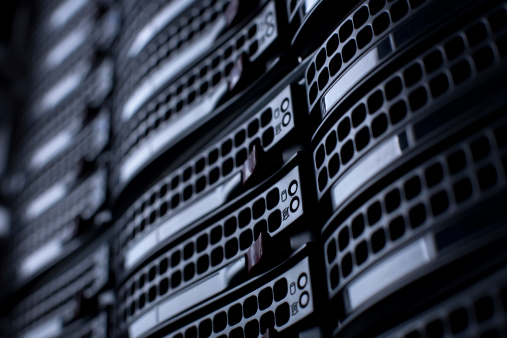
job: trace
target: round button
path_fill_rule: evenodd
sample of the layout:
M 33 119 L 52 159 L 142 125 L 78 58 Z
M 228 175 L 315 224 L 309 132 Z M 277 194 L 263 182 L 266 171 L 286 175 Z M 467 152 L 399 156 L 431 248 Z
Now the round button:
M 298 283 L 298 287 L 301 289 L 303 289 L 307 284 L 308 279 L 306 274 L 304 273 L 303 273 L 299 276 Z
M 282 101 L 281 108 L 284 113 L 288 108 L 289 106 L 289 100 L 290 99 L 286 98 Z
M 290 207 L 290 208 L 292 212 L 296 212 L 299 206 L 300 202 L 298 197 L 296 196 L 291 200 Z
M 301 307 L 304 308 L 308 305 L 310 296 L 309 297 L 309 293 L 306 291 L 301 294 L 299 301 Z
M 286 113 L 283 117 L 283 118 L 282 122 L 283 126 L 287 126 L 290 123 L 291 117 L 290 113 Z
M 298 186 L 298 182 L 295 180 L 294 180 L 290 183 L 289 187 L 288 192 L 289 190 L 289 195 L 292 196 L 297 192 Z

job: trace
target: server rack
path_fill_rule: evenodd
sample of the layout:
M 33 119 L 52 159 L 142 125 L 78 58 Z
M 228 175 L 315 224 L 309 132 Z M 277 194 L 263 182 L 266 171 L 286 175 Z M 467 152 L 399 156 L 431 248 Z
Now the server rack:
M 507 3 L 501 1 L 368 0 L 364 1 L 284 0 L 123 0 L 30 0 L 29 42 L 26 46 L 26 91 L 14 129 L 7 173 L 2 177 L 1 202 L 9 207 L 11 223 L 4 274 L 5 328 L 0 329 L 15 337 L 206 337 L 507 336 L 505 315 L 506 223 L 507 128 L 506 109 Z

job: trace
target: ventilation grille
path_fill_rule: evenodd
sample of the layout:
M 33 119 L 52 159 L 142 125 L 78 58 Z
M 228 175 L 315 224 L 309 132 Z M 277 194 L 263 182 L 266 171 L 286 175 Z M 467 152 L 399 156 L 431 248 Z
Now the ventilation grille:
M 249 61 L 254 62 L 270 46 L 277 36 L 276 22 L 272 22 L 272 27 L 265 24 L 266 17 L 276 18 L 274 3 L 269 3 L 260 14 L 235 35 L 205 59 L 174 81 L 154 97 L 150 97 L 157 91 L 149 94 L 122 90 L 117 99 L 119 109 L 116 114 L 118 125 L 123 125 L 121 118 L 129 118 L 128 122 L 123 128 L 116 147 L 121 149 L 122 154 L 128 153 L 133 147 L 138 145 L 149 133 L 161 128 L 166 128 L 190 113 L 195 115 L 192 108 L 216 95 L 222 86 L 228 86 L 228 76 L 235 62 L 244 54 L 248 55 Z M 133 97 L 137 99 L 139 109 L 132 108 Z M 127 108 L 130 113 L 122 117 Z M 142 105 L 138 102 L 147 102 Z
M 157 30 L 160 30 L 158 35 L 153 35 L 140 52 L 143 52 L 141 58 L 145 61 L 157 56 L 160 50 L 171 50 L 172 53 L 180 47 L 186 42 L 191 41 L 195 34 L 207 28 L 218 16 L 223 15 L 231 0 L 208 0 L 206 1 L 193 1 L 177 11 L 179 15 L 170 21 L 163 17 L 163 27 L 157 26 Z M 142 4 L 138 2 L 134 2 L 130 7 L 127 5 L 123 6 L 125 20 L 130 23 L 122 30 L 119 46 L 120 53 L 119 54 L 121 64 L 127 61 L 126 57 L 134 42 L 144 27 L 153 27 L 159 22 L 155 22 L 157 15 L 170 9 L 174 10 L 174 6 L 168 5 L 167 1 L 156 0 Z
M 502 7 L 470 25 L 434 47 L 385 80 L 367 94 L 341 117 L 330 129 L 315 148 L 314 154 L 315 174 L 318 187 L 319 200 L 339 177 L 360 157 L 365 154 L 397 127 L 409 121 L 418 113 L 424 110 L 435 109 L 438 103 L 451 96 L 456 89 L 466 84 L 473 84 L 481 73 L 491 72 L 494 67 L 499 68 L 501 61 L 507 54 L 507 36 L 504 29 L 507 24 L 507 11 Z
M 36 142 L 31 142 L 24 147 L 16 164 L 19 173 L 25 168 L 25 187 L 20 200 L 30 199 L 39 194 L 63 177 L 72 170 L 77 170 L 80 160 L 93 161 L 106 146 L 109 140 L 110 126 L 109 117 L 107 112 L 103 112 L 88 124 L 81 126 L 81 118 L 71 120 L 65 125 L 59 125 L 63 129 L 58 130 L 56 126 L 49 123 L 48 130 L 51 126 L 52 133 L 42 141 Z M 54 140 L 59 140 L 57 146 L 64 144 L 64 148 L 53 155 L 47 154 L 47 145 L 51 143 L 55 147 Z
M 470 287 L 465 291 L 450 297 L 434 307 L 397 328 L 389 332 L 388 337 L 412 338 L 423 337 L 453 337 L 457 336 L 498 337 L 505 335 L 505 326 L 507 306 L 507 278 L 504 270 Z
M 152 112 L 147 115 L 141 114 L 145 118 L 141 121 L 137 121 L 135 128 L 121 135 L 115 145 L 115 156 L 117 165 L 115 178 L 120 185 L 123 180 L 129 180 L 132 175 L 146 164 L 153 160 L 158 153 L 168 147 L 174 141 L 168 140 L 162 141 L 167 133 L 185 133 L 185 130 L 168 130 L 174 127 L 171 116 L 171 104 L 154 107 Z M 258 142 L 266 149 L 270 147 L 283 135 L 287 132 L 293 124 L 293 119 L 291 115 L 292 100 L 288 91 L 283 102 L 275 103 L 265 108 L 266 110 L 250 122 L 244 129 L 234 132 L 235 137 L 223 142 L 221 152 L 219 148 L 209 150 L 208 154 L 196 162 L 194 172 L 199 173 L 216 162 L 221 157 L 225 157 L 231 151 L 235 152 L 236 167 L 242 164 L 247 155 L 248 147 L 254 142 Z M 222 176 L 226 176 L 229 172 L 234 171 L 233 158 L 228 161 L 223 161 Z M 218 166 L 209 178 L 209 185 L 221 179 Z M 188 115 L 198 113 L 191 108 L 190 110 L 174 116 L 176 122 Z M 147 159 L 139 160 L 136 169 L 129 170 L 130 163 L 135 163 L 137 158 L 148 155 Z M 184 170 L 191 176 L 181 177 L 181 182 L 187 181 L 193 175 L 191 167 Z M 283 111 L 283 125 L 280 125 L 277 112 Z M 171 103 L 183 106 L 183 100 L 178 103 L 174 99 Z M 206 156 L 208 165 L 204 164 Z M 202 190 L 196 189 L 197 193 Z M 194 125 L 199 123 L 200 119 Z M 200 107 L 201 110 L 206 108 Z M 281 106 L 274 106 L 276 104 Z
M 313 312 L 313 296 L 308 259 L 307 257 L 290 270 L 246 295 L 234 301 L 229 301 L 227 305 L 206 315 L 181 329 L 176 333 L 169 335 L 174 338 L 191 337 L 207 337 L 211 336 L 228 337 L 257 337 L 268 329 L 275 329 L 279 332 L 282 332 Z
M 294 127 L 294 116 L 290 88 L 286 87 L 266 106 L 253 116 L 230 132 L 227 137 L 223 138 L 162 180 L 137 200 L 127 211 L 116 225 L 120 240 L 120 247 L 126 248 L 139 241 L 142 236 L 156 228 L 162 220 L 168 218 L 192 204 L 199 198 L 209 193 L 215 188 L 225 184 L 241 171 L 241 167 L 251 150 L 254 144 L 262 144 L 263 150 L 267 152 L 283 139 Z
M 364 50 L 378 42 L 387 30 L 392 29 L 408 17 L 413 15 L 427 0 L 402 0 L 386 3 L 386 0 L 372 0 L 360 7 L 342 23 L 328 39 L 324 45 L 317 53 L 313 62 L 308 66 L 306 77 L 307 96 L 309 111 L 313 111 L 320 97 L 331 83 L 341 75 L 348 66 L 358 59 Z
M 110 92 L 113 84 L 113 65 L 110 59 L 104 59 L 99 65 L 95 66 L 88 62 L 88 60 L 73 65 L 71 71 L 61 76 L 56 83 L 44 86 L 40 92 L 34 93 L 29 101 L 25 117 L 26 129 L 30 132 L 24 135 L 28 138 L 31 136 L 30 131 L 34 135 L 42 135 L 38 138 L 42 138 L 48 133 L 43 133 L 42 130 L 48 131 L 48 125 L 65 125 L 64 121 L 68 121 L 73 117 L 83 112 L 85 108 L 90 107 L 94 108 L 99 107 Z
M 32 62 L 30 65 L 30 93 L 34 93 L 33 97 L 36 97 L 55 84 L 66 74 L 72 71 L 73 66 L 81 61 L 92 62 L 95 54 L 95 42 L 93 38 L 96 35 L 94 30 L 95 24 L 94 20 L 85 17 L 79 19 L 77 24 L 73 27 L 59 35 L 62 35 L 57 39 L 51 39 L 50 44 L 40 49 L 34 49 L 30 58 Z M 77 46 L 73 44 L 73 40 L 81 42 Z M 52 35 L 44 35 L 43 41 L 47 41 L 47 37 Z
M 335 296 L 341 288 L 393 248 L 408 242 L 429 227 L 433 226 L 440 221 L 461 215 L 473 206 L 478 205 L 489 196 L 505 189 L 507 167 L 506 138 L 507 125 L 504 118 L 501 126 L 485 129 L 472 135 L 458 145 L 433 156 L 431 160 L 425 162 L 376 194 L 348 217 L 339 224 L 332 223 L 337 228 L 325 243 L 326 268 L 330 296 Z
M 124 304 L 118 308 L 122 316 L 120 322 L 127 322 L 144 310 L 145 312 L 160 299 L 168 296 L 221 268 L 245 254 L 261 232 L 269 233 L 272 238 L 297 220 L 303 214 L 303 206 L 298 169 L 297 166 L 277 183 L 248 202 L 241 201 L 224 212 L 210 220 L 205 228 L 195 233 L 189 238 L 183 239 L 177 246 L 167 250 L 164 254 L 153 260 L 129 279 L 120 291 L 120 296 Z M 243 206 L 234 210 L 239 204 Z
M 170 59 L 186 48 L 196 40 L 214 24 L 216 23 L 219 18 L 224 16 L 230 0 L 214 0 L 198 2 L 193 6 L 192 5 L 171 22 L 138 53 L 129 58 L 137 36 L 141 33 L 143 28 L 155 19 L 156 12 L 149 16 L 145 17 L 137 12 L 133 19 L 134 24 L 128 26 L 125 36 L 125 40 L 120 48 L 119 69 L 128 69 L 131 71 L 123 72 L 119 71 L 119 82 L 125 85 L 125 88 L 131 88 L 137 85 L 149 74 L 157 71 L 157 67 L 166 59 Z M 160 4 L 150 4 L 147 6 L 143 6 L 141 10 L 150 11 L 158 7 L 158 13 L 171 5 L 165 7 Z M 135 25 L 138 20 L 145 20 L 144 26 Z M 136 29 L 135 34 L 132 30 Z
M 42 1 L 37 3 L 37 10 L 36 21 L 31 32 L 32 34 L 30 43 L 32 54 L 30 55 L 31 61 L 39 62 L 43 52 L 46 52 L 59 42 L 68 33 L 74 29 L 81 22 L 92 24 L 95 20 L 97 5 L 94 1 L 85 1 L 79 0 L 74 2 L 79 6 L 70 6 L 72 10 L 68 11 L 71 0 L 66 1 Z
M 68 241 L 72 239 L 75 234 L 74 223 L 79 216 L 87 219 L 91 218 L 105 201 L 106 197 L 106 175 L 104 170 L 97 172 L 86 180 L 56 205 L 47 212 L 37 219 L 26 224 L 25 226 L 18 229 L 14 239 L 15 246 L 14 251 L 14 259 L 20 263 L 18 272 L 23 276 L 34 273 L 32 266 L 28 262 L 34 259 L 34 256 L 40 255 L 39 249 L 50 243 L 54 243 L 61 248 Z M 58 254 L 53 258 L 59 258 Z
M 63 321 L 71 316 L 78 305 L 76 299 L 76 295 L 83 293 L 86 297 L 93 297 L 107 283 L 109 275 L 109 248 L 105 245 L 98 248 L 95 252 L 79 262 L 62 274 L 33 293 L 29 295 L 14 308 L 13 315 L 11 319 L 13 333 L 22 334 L 28 334 L 37 330 L 47 322 L 56 318 Z
M 76 92 L 76 86 L 80 85 L 81 91 L 87 92 L 102 88 L 106 79 L 102 77 L 87 84 L 86 78 L 91 70 L 102 66 L 95 67 L 103 59 L 102 53 L 109 49 L 118 32 L 120 22 L 119 15 L 116 10 L 103 8 L 99 11 L 98 5 L 93 5 L 88 1 L 78 0 L 66 4 L 67 9 L 73 7 L 77 8 L 82 4 L 86 8 L 86 13 L 74 14 L 71 20 L 73 25 L 56 33 L 49 34 L 42 29 L 39 34 L 35 34 L 32 52 L 29 56 L 30 60 L 29 79 L 29 109 L 24 123 L 28 126 L 43 115 L 56 108 L 55 102 L 64 100 L 65 96 L 76 95 L 68 92 Z M 112 82 L 112 69 L 110 77 L 106 82 Z M 40 42 L 45 46 L 36 46 Z M 62 13 L 59 18 L 66 17 Z M 70 86 L 74 90 L 69 90 Z

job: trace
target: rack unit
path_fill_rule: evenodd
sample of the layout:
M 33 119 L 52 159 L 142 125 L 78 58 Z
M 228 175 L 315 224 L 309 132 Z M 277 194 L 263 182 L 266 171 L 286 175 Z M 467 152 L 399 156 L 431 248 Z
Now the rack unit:
M 15 128 L 8 170 L 0 185 L 0 201 L 9 207 L 12 225 L 5 271 L 10 280 L 5 287 L 5 332 L 14 337 L 337 337 L 506 336 L 507 263 L 505 202 L 507 198 L 507 2 L 499 0 L 470 1 L 402 0 L 185 0 L 34 0 L 30 7 L 26 100 Z

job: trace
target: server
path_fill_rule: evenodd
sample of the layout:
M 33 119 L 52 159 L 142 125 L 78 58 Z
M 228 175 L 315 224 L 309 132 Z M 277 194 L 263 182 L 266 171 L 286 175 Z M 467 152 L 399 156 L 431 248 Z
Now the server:
M 297 0 L 170 0 L 126 1 L 42 0 L 31 3 L 32 18 L 29 27 L 26 104 L 21 108 L 2 194 L 9 202 L 12 228 L 5 271 L 11 279 L 6 286 L 10 337 L 205 337 L 506 336 L 506 251 L 507 113 L 507 3 L 500 1 L 371 0 L 367 1 Z

